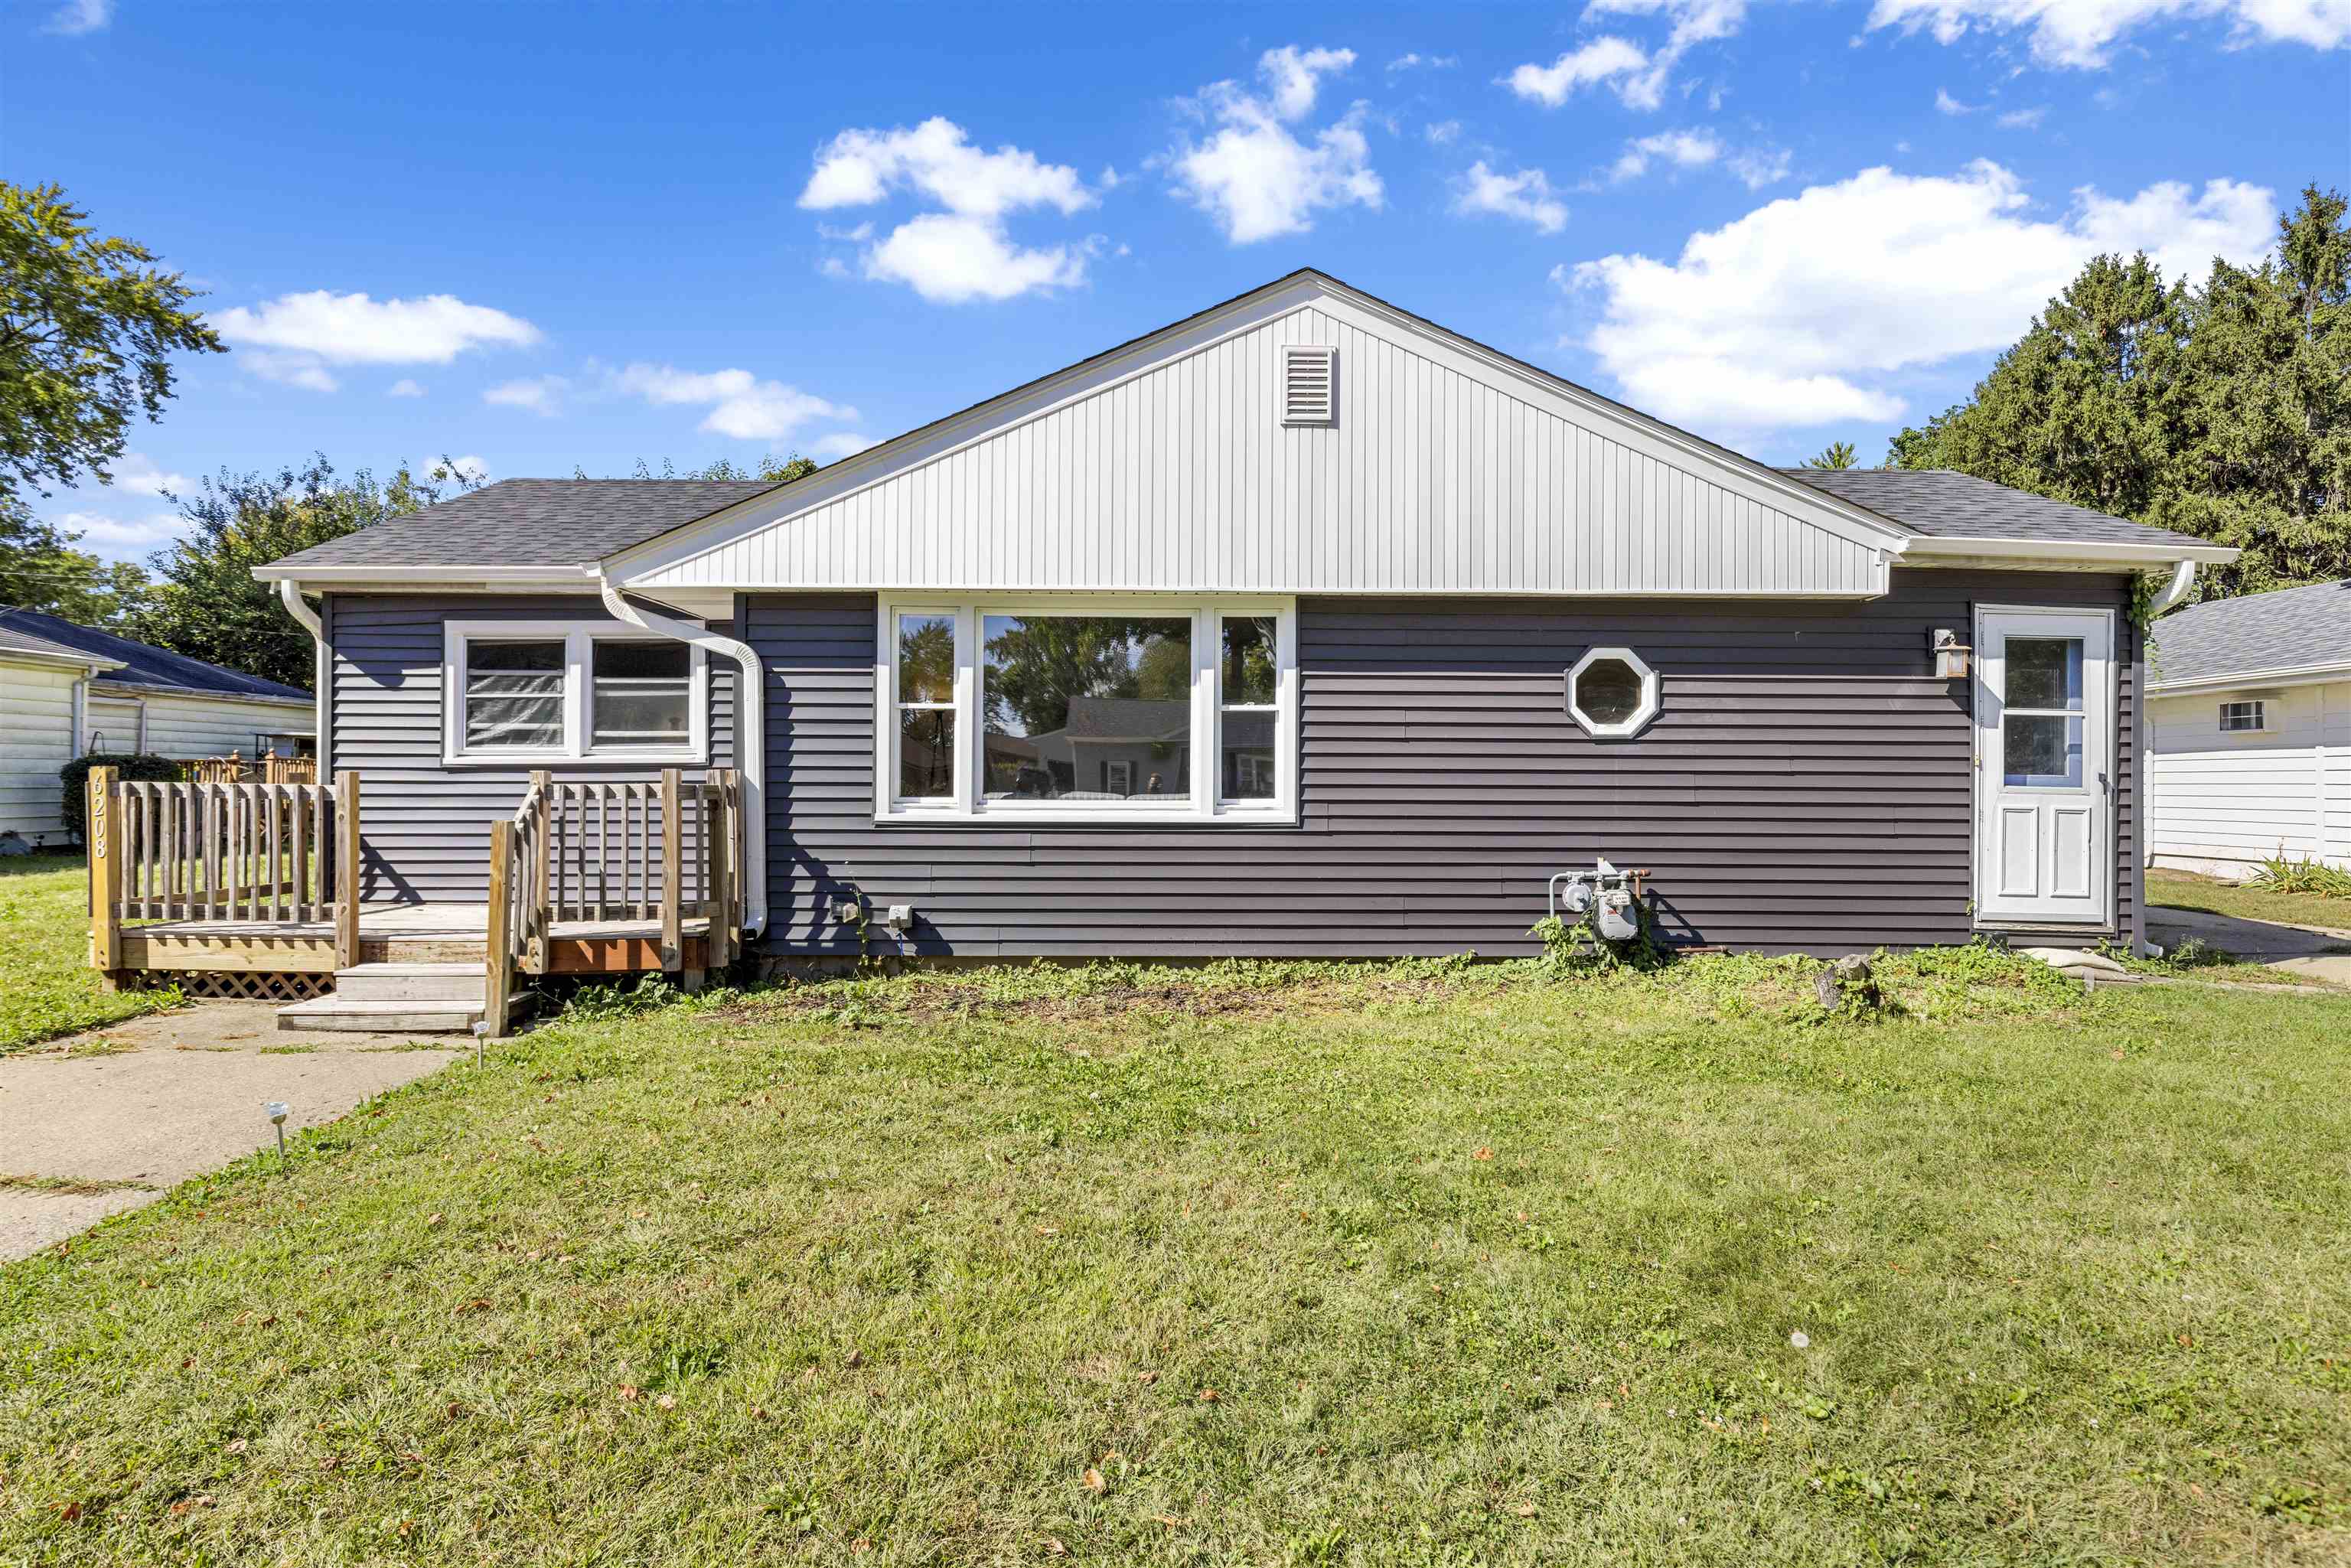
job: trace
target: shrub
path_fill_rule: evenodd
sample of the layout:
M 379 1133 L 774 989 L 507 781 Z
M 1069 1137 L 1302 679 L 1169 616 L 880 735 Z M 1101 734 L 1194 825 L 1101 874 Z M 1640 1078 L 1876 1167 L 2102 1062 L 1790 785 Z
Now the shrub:
M 2282 844 L 2277 853 L 2263 860 L 2250 879 L 2252 885 L 2271 891 L 2351 899 L 2351 873 L 2306 857 L 2299 861 L 2288 860 Z
M 126 781 L 178 781 L 185 776 L 183 763 L 156 755 L 92 753 L 70 761 L 58 771 L 62 786 L 62 807 L 66 827 L 78 841 L 87 842 L 87 779 L 91 769 L 99 767 L 116 768 L 120 779 Z

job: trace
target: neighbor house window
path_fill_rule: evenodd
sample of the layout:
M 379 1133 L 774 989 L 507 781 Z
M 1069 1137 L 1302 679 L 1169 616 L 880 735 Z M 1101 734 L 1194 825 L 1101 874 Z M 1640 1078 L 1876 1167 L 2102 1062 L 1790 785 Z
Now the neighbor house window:
M 2220 706 L 2220 729 L 2223 732 L 2257 732 L 2265 729 L 2265 702 L 2262 700 L 2224 702 Z
M 1600 647 L 1588 650 L 1566 674 L 1566 707 L 1571 716 L 1590 734 L 1599 737 L 1618 738 L 1634 736 L 1655 716 L 1660 706 L 1660 686 L 1656 672 L 1631 649 L 1620 647 Z
M 451 622 L 444 626 L 444 761 L 455 763 L 520 765 L 603 758 L 673 763 L 706 762 L 706 663 L 701 650 L 669 639 L 651 638 L 632 628 L 544 623 Z
M 1071 600 L 1047 602 L 978 601 L 883 605 L 876 702 L 892 721 L 877 724 L 877 816 L 1057 821 L 1264 821 L 1295 816 L 1293 611 L 1289 601 Z

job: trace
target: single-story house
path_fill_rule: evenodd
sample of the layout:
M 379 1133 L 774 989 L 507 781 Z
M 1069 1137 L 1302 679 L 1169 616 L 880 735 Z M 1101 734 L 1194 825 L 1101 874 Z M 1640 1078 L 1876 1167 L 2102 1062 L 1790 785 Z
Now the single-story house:
M 1773 468 L 1698 438 L 1314 271 L 1305 269 L 790 482 L 507 480 L 261 568 L 319 642 L 324 765 L 360 774 L 365 897 L 479 905 L 492 825 L 514 810 L 534 769 L 561 779 L 643 780 L 666 767 L 734 768 L 741 779 L 744 923 L 768 954 L 1029 956 L 1530 953 L 1552 875 L 1609 861 L 1643 871 L 1658 935 L 1673 942 L 1817 954 L 2008 936 L 2130 941 L 2138 932 L 2139 580 L 2172 601 L 2231 549 L 1949 473 Z M 855 916 L 911 905 L 887 937 Z
M 295 753 L 314 744 L 315 698 L 308 693 L 37 612 L 0 609 L 0 713 L 6 729 L 0 737 L 0 831 L 13 831 L 37 846 L 66 842 L 58 770 L 68 761 L 90 752 L 143 752 L 177 759 Z
M 2178 612 L 2155 623 L 2149 664 L 2148 852 L 2154 865 L 2238 876 L 2273 854 L 2351 867 L 2351 580 L 2205 602 Z

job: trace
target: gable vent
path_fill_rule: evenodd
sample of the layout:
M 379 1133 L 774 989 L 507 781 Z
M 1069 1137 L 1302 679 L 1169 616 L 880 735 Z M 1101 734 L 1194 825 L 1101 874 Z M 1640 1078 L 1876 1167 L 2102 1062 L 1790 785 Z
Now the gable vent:
M 1335 420 L 1335 349 L 1322 346 L 1284 346 L 1281 351 L 1281 392 L 1282 423 L 1287 425 L 1334 423 Z

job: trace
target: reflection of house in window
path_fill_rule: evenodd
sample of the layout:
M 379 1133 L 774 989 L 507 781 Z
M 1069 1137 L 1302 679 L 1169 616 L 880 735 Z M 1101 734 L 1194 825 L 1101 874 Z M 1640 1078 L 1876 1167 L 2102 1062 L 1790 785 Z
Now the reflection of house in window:
M 1070 697 L 1063 728 L 1026 737 L 989 735 L 989 795 L 1088 800 L 1146 797 L 1182 798 L 1189 795 L 1189 700 L 1078 696 Z M 1005 765 L 998 764 L 998 747 L 1033 747 L 1035 757 L 1016 769 L 1008 751 Z
M 1271 800 L 1277 792 L 1275 714 L 1271 710 L 1228 709 L 1222 715 L 1221 798 L 1228 800 Z

